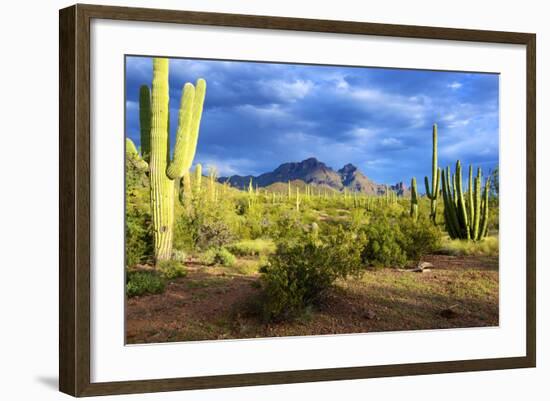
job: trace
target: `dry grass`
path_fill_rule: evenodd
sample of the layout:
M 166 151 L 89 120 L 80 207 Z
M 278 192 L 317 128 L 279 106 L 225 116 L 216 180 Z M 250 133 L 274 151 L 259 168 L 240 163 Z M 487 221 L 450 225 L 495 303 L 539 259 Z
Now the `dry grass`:
M 490 236 L 478 242 L 454 239 L 456 240 L 452 240 L 448 237 L 444 238 L 440 252 L 443 254 L 454 256 L 498 256 L 499 252 L 499 240 L 497 236 Z

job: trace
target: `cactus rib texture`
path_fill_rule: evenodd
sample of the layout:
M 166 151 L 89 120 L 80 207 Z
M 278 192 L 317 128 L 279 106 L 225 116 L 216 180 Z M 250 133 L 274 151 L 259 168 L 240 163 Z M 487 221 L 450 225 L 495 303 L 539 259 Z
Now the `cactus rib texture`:
M 476 177 L 473 178 L 473 168 L 469 167 L 468 188 L 467 196 L 463 193 L 462 184 L 462 167 L 460 161 L 456 161 L 455 173 L 452 177 L 450 167 L 443 171 L 441 184 L 444 203 L 444 213 L 446 229 L 451 238 L 479 241 L 487 236 L 489 204 L 490 178 L 486 180 L 484 192 L 482 196 L 482 175 L 481 168 L 478 168 Z

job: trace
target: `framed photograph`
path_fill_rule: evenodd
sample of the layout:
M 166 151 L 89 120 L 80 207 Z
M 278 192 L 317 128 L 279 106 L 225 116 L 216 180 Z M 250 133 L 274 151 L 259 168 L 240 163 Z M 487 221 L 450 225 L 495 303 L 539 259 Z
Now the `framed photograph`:
M 535 34 L 86 5 L 75 5 L 60 11 L 60 391 L 75 396 L 87 396 L 534 367 L 536 359 L 535 270 Z

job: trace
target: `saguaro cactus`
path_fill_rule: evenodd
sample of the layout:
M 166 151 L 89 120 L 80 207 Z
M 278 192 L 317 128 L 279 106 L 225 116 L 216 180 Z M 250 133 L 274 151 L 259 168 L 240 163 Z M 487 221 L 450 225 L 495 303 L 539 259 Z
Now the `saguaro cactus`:
M 487 236 L 489 204 L 490 177 L 486 179 L 484 192 L 482 197 L 482 175 L 480 167 L 477 171 L 477 175 L 472 182 L 472 168 L 469 169 L 469 181 L 467 197 L 468 202 L 465 201 L 462 185 L 462 168 L 459 160 L 457 161 L 455 169 L 455 175 L 451 177 L 451 172 L 450 167 L 443 171 L 441 184 L 444 202 L 444 212 L 446 228 L 451 238 L 457 238 L 478 241 Z M 451 189 L 451 180 L 454 186 Z
M 195 184 L 194 191 L 197 195 L 201 192 L 202 178 L 202 165 L 198 162 L 195 167 Z
M 437 139 L 438 141 L 437 130 L 437 124 L 433 124 L 432 131 L 432 140 L 433 144 L 432 151 L 432 185 L 430 191 L 429 178 L 425 175 L 425 183 L 426 195 L 430 200 L 430 217 L 434 223 L 436 222 L 437 206 L 437 201 L 439 197 L 440 190 L 439 186 L 441 174 L 441 170 L 438 166 Z
M 414 176 L 411 181 L 411 203 L 410 216 L 416 221 L 418 218 L 418 203 L 417 184 L 416 179 Z
M 140 119 L 142 138 L 150 138 L 142 143 L 142 154 L 147 155 L 149 145 L 149 169 L 151 185 L 151 203 L 155 257 L 156 261 L 170 259 L 172 250 L 174 213 L 175 180 L 179 179 L 189 172 L 195 154 L 206 89 L 206 83 L 203 79 L 199 79 L 195 86 L 190 83 L 186 83 L 183 90 L 179 112 L 178 125 L 172 161 L 170 158 L 169 121 L 169 60 L 165 58 L 153 58 L 153 78 L 151 95 L 147 86 L 142 86 L 140 90 Z
M 290 201 L 292 197 L 291 183 L 289 179 L 288 184 L 288 200 Z

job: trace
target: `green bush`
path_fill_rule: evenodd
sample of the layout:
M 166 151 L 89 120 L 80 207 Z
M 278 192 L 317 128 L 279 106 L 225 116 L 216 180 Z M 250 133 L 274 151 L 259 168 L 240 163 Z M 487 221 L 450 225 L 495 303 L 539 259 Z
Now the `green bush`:
M 390 217 L 383 213 L 375 213 L 371 218 L 369 224 L 361 229 L 366 238 L 365 245 L 361 256 L 364 263 L 375 266 L 393 266 L 400 267 L 405 265 L 407 261 L 407 255 L 402 246 L 404 239 L 399 226 L 399 218 Z
M 184 251 L 177 249 L 173 249 L 172 254 L 172 259 L 180 262 L 185 263 L 187 259 L 187 255 Z
M 306 236 L 295 241 L 285 241 L 278 243 L 276 252 L 269 257 L 267 264 L 260 269 L 262 286 L 265 299 L 262 305 L 263 315 L 266 320 L 275 320 L 288 319 L 296 316 L 322 299 L 326 292 L 338 278 L 344 278 L 351 274 L 359 273 L 361 266 L 361 247 L 357 246 L 355 242 L 356 238 L 353 234 L 340 230 L 335 234 L 326 236 L 317 241 L 313 236 Z
M 237 242 L 227 246 L 226 248 L 232 253 L 239 256 L 258 256 L 267 255 L 274 252 L 276 248 L 275 244 L 272 240 L 260 239 L 254 240 L 245 240 Z
M 234 240 L 234 236 L 229 226 L 223 220 L 213 220 L 215 221 L 206 220 L 199 226 L 198 231 L 197 246 L 202 249 L 206 249 L 212 247 L 221 247 L 233 241 Z
M 138 168 L 131 158 L 127 155 L 126 164 L 126 188 L 125 195 L 126 199 L 125 242 L 125 264 L 129 267 L 150 262 L 153 257 L 153 241 L 149 200 L 149 181 L 146 172 L 142 169 Z
M 163 260 L 158 263 L 157 267 L 160 273 L 165 279 L 170 280 L 177 278 L 187 276 L 187 270 L 181 261 L 173 260 Z
M 162 293 L 165 288 L 165 283 L 164 278 L 155 272 L 141 271 L 135 272 L 127 272 L 126 283 L 126 292 L 127 296 L 132 297 L 147 294 L 155 294 Z
M 402 267 L 409 261 L 418 261 L 425 255 L 438 250 L 441 245 L 441 231 L 425 216 L 420 216 L 416 222 L 406 214 L 396 215 L 391 212 L 381 210 L 374 213 L 368 224 L 360 229 L 366 240 L 362 256 L 363 262 L 372 266 L 397 267 Z
M 223 248 L 211 248 L 202 254 L 199 259 L 202 264 L 209 265 L 220 265 L 230 267 L 234 265 L 236 261 L 235 257 L 228 249 L 221 247 Z
M 216 254 L 215 261 L 216 264 L 220 264 L 220 265 L 229 267 L 234 265 L 236 261 L 236 257 L 228 250 L 225 248 L 219 248 Z
M 147 263 L 153 258 L 153 239 L 149 213 L 141 210 L 133 205 L 128 205 L 126 212 L 125 243 L 126 266 L 134 266 L 141 263 Z
M 414 261 L 418 261 L 425 255 L 434 252 L 440 248 L 441 244 L 441 232 L 430 220 L 426 215 L 420 217 L 415 221 L 407 216 L 403 216 L 399 224 L 402 235 L 400 238 L 401 240 L 401 247 L 406 254 L 408 259 Z

